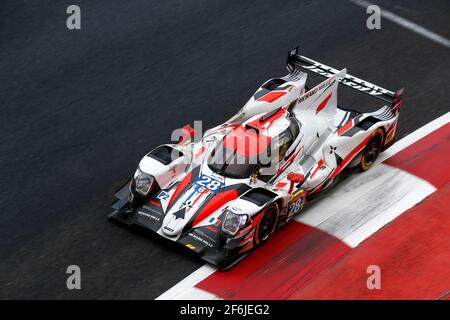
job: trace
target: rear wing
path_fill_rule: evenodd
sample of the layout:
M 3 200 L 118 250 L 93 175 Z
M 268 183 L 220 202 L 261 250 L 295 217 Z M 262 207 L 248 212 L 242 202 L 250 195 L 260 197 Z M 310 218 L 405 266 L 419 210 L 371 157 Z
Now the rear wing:
M 393 92 L 371 83 L 348 74 L 338 80 L 342 84 L 389 103 L 392 111 L 397 114 L 403 102 L 403 89 Z M 298 53 L 299 47 L 297 47 L 289 51 L 288 55 L 286 67 L 290 73 L 301 68 L 328 78 L 329 78 L 340 72 L 338 70 L 301 55 Z

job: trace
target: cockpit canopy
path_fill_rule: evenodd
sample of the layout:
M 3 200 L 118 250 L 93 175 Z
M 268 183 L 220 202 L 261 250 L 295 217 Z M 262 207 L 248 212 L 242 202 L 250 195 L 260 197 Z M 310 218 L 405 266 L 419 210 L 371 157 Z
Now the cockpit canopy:
M 228 133 L 217 145 L 210 155 L 208 162 L 210 169 L 217 173 L 227 177 L 239 179 L 248 178 L 251 174 L 256 173 L 259 168 L 266 167 L 276 164 L 287 156 L 287 152 L 292 145 L 299 134 L 299 125 L 296 119 L 289 118 L 290 122 L 286 129 L 273 136 L 269 136 L 267 131 L 261 132 L 257 129 L 250 126 L 238 126 Z

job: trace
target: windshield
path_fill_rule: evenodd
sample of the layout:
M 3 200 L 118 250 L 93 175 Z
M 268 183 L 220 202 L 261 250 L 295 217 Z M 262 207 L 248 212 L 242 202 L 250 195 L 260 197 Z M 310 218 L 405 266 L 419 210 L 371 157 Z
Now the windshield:
M 217 173 L 227 177 L 239 179 L 244 178 L 248 178 L 251 174 L 255 172 L 258 166 L 257 161 L 255 161 L 254 157 L 249 157 L 245 155 L 238 153 L 236 148 L 235 150 L 224 147 L 224 144 L 222 140 L 212 152 L 208 161 L 208 165 L 210 169 Z

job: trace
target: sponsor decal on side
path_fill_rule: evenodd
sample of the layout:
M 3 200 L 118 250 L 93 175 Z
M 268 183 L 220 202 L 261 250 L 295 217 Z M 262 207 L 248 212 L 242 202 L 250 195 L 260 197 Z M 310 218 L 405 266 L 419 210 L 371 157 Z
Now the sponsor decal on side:
M 159 221 L 160 221 L 160 218 L 158 217 L 156 217 L 148 213 L 141 211 L 137 211 L 137 214 L 142 215 L 154 220 Z
M 199 236 L 195 233 L 193 232 L 189 232 L 188 235 L 198 241 L 202 243 L 211 248 L 215 245 L 214 244 L 203 238 Z M 208 237 L 209 239 L 213 240 L 212 238 Z M 198 230 L 197 233 L 200 233 Z M 201 235 L 204 236 L 204 234 Z

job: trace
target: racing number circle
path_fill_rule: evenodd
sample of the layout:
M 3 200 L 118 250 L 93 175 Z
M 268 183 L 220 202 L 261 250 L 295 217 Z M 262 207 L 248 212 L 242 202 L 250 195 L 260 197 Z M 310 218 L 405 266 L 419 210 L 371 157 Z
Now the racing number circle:
M 266 242 L 270 237 L 274 231 L 277 224 L 279 212 L 279 208 L 277 203 L 273 203 L 267 207 L 262 214 L 262 216 L 257 225 L 255 233 L 255 241 L 256 245 L 260 245 Z
M 382 149 L 384 138 L 384 134 L 383 129 L 377 128 L 372 135 L 366 146 L 363 151 L 361 159 L 361 163 L 360 165 L 362 170 L 365 171 L 369 169 L 373 164 L 377 158 Z

